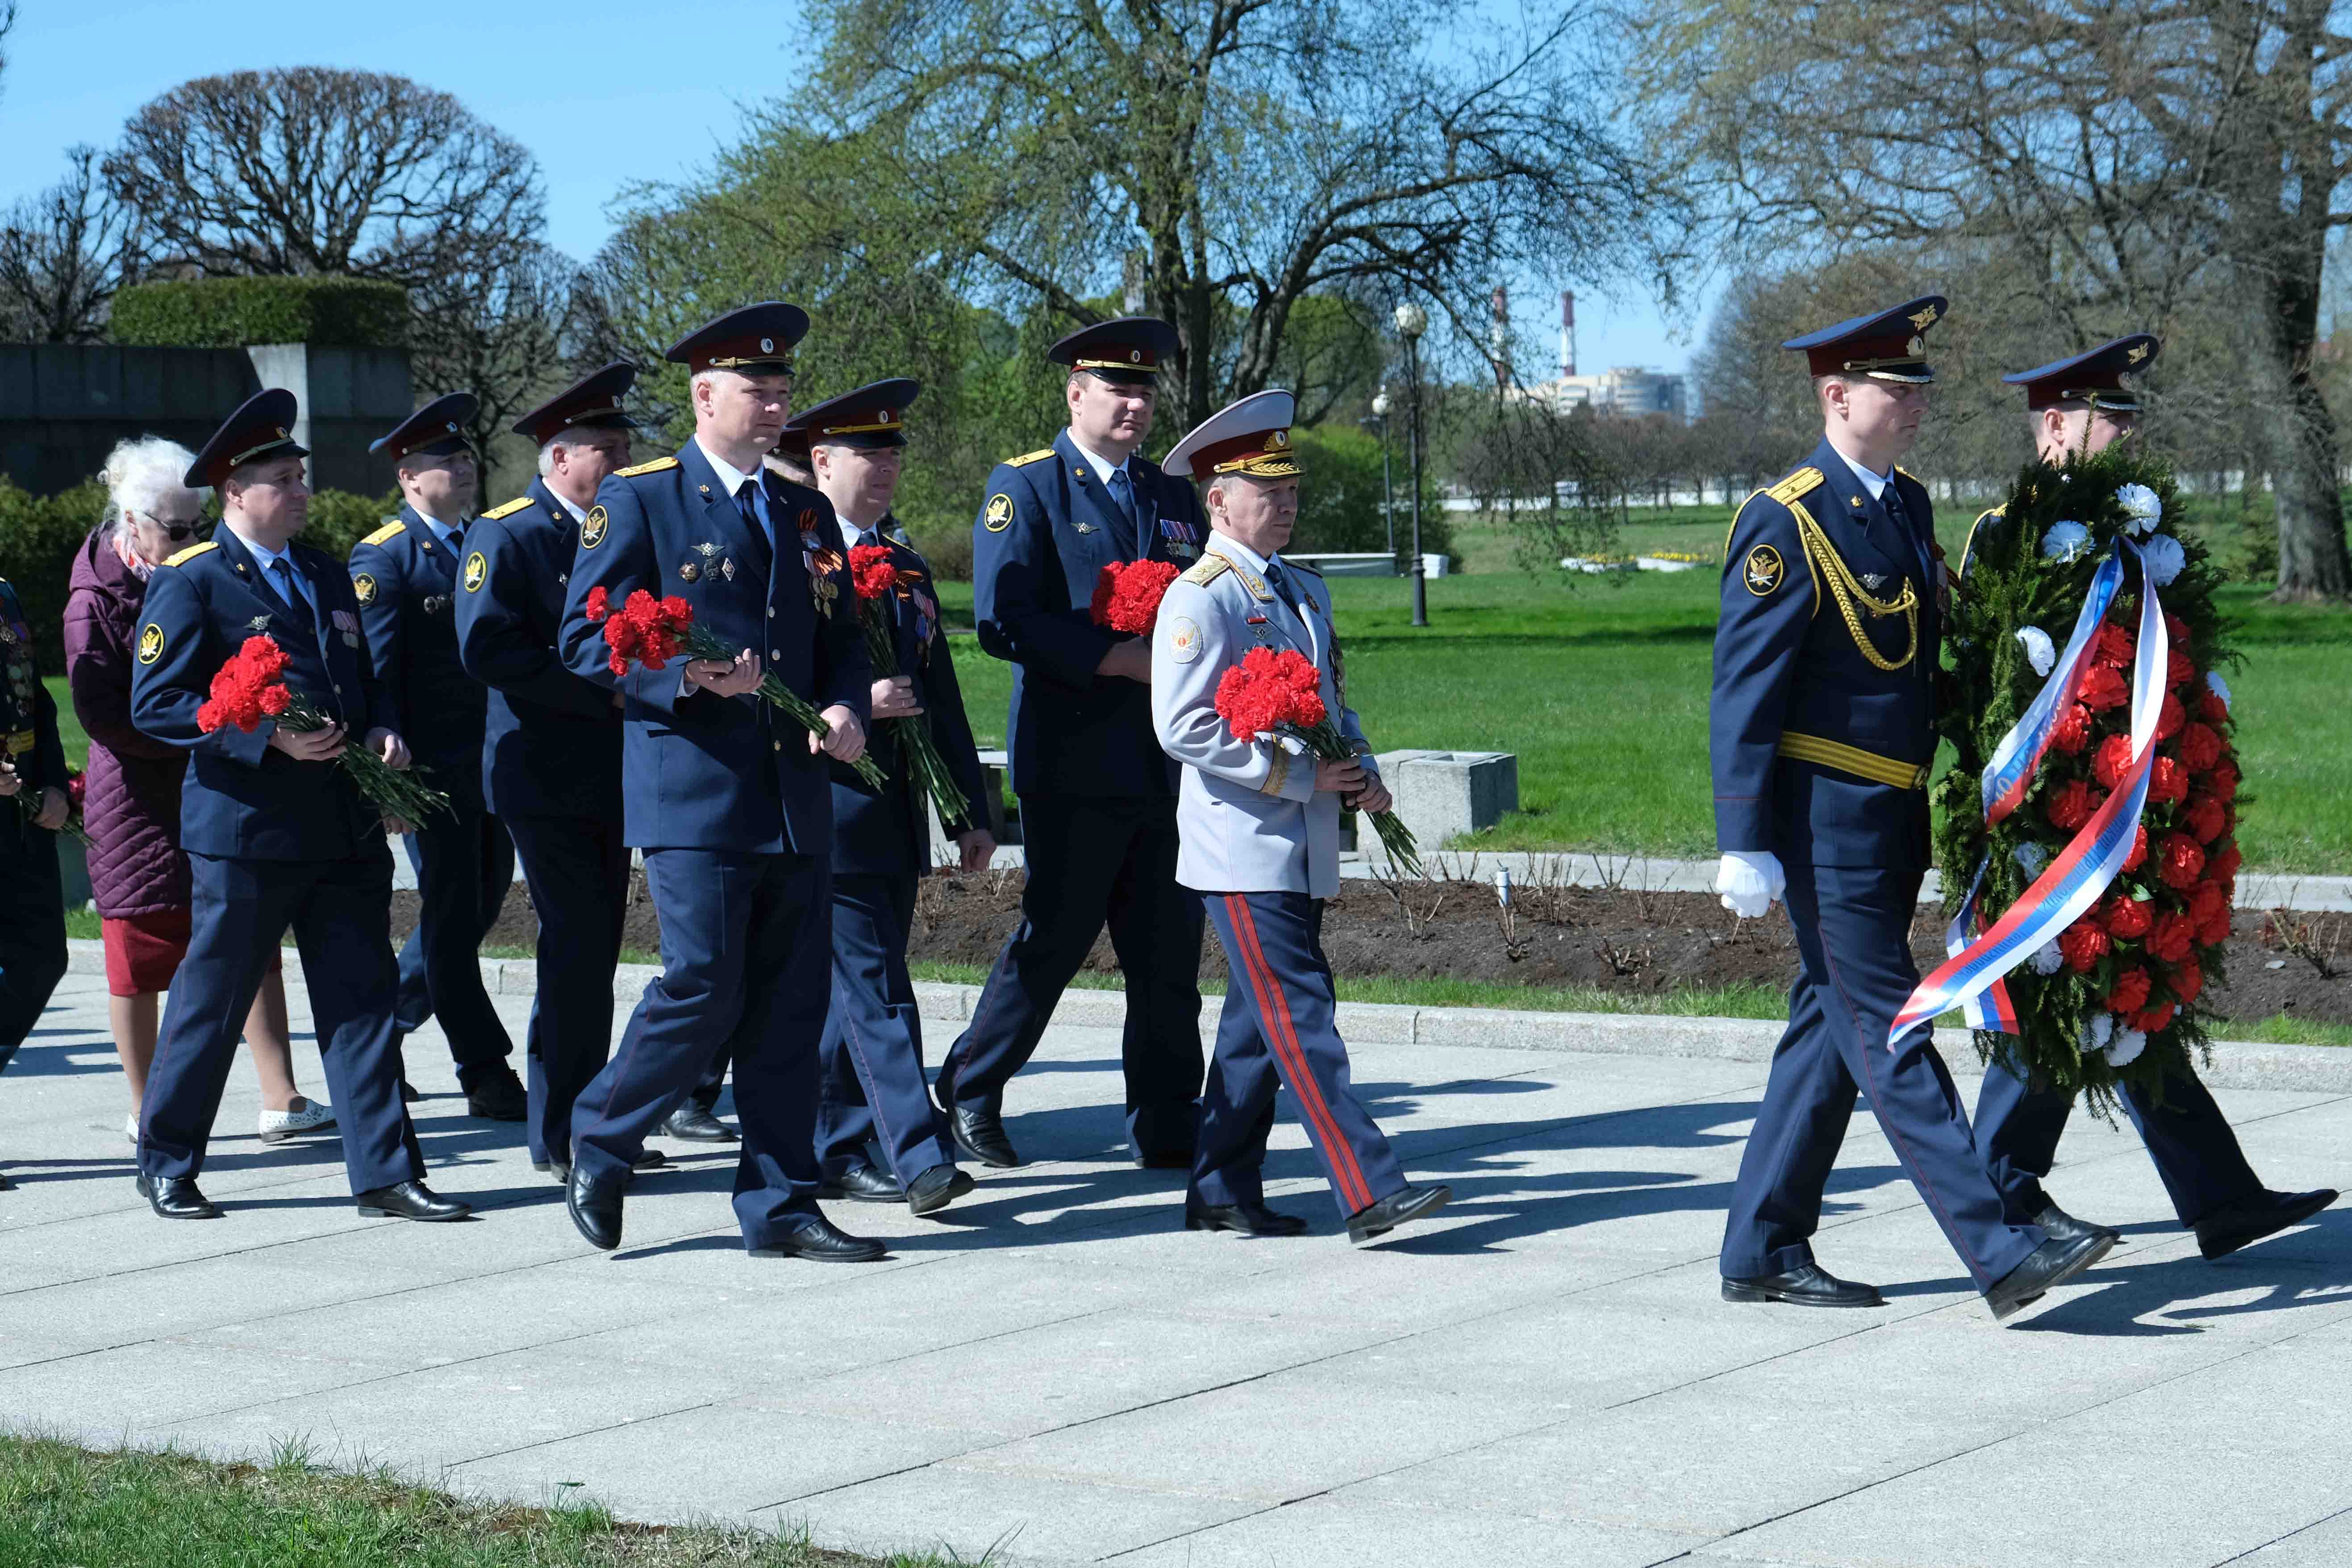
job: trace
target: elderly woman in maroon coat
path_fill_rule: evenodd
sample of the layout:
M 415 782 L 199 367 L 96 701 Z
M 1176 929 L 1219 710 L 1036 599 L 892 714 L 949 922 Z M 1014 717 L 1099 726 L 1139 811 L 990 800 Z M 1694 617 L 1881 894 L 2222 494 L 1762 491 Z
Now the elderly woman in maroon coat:
M 109 495 L 106 518 L 86 541 L 72 567 L 63 637 L 74 710 L 91 742 L 83 806 L 91 883 L 102 926 L 112 1034 L 132 1097 L 125 1131 L 136 1142 L 141 1103 L 157 1037 L 158 994 L 167 988 L 190 942 L 192 896 L 188 866 L 179 847 L 181 794 L 188 753 L 143 736 L 130 721 L 132 650 L 148 578 L 158 564 L 194 542 L 202 497 L 181 483 L 193 457 L 175 442 L 148 437 L 119 443 L 100 473 Z M 245 1025 L 263 1096 L 257 1132 L 267 1142 L 333 1127 L 331 1107 L 301 1097 L 293 1079 L 286 1000 L 280 973 L 272 965 Z

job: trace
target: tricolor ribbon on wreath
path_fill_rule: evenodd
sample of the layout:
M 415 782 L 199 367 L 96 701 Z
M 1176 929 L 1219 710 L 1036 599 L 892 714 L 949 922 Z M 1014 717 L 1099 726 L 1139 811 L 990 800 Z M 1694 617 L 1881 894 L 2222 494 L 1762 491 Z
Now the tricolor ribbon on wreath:
M 2125 552 L 2142 563 L 2138 636 L 2133 675 L 2130 765 L 2099 809 L 2011 908 L 1972 942 L 1968 934 L 1980 923 L 1976 904 L 1987 868 L 1980 860 L 1967 899 L 1947 932 L 1948 960 L 1921 982 L 1891 1023 L 1887 1045 L 1892 1051 L 1910 1030 L 1953 1008 L 1962 1008 L 1970 1028 L 2017 1033 L 2016 1016 L 2002 979 L 2097 902 L 2128 858 L 2139 826 L 2155 757 L 2169 658 L 2169 637 L 2155 586 L 2148 581 L 2137 545 L 2118 538 L 2095 576 L 2069 641 L 2032 704 L 1997 747 L 1982 775 L 1980 792 L 1988 826 L 2000 822 L 2021 805 L 2059 720 L 2072 703 L 2088 666 L 2095 633 L 2123 583 Z

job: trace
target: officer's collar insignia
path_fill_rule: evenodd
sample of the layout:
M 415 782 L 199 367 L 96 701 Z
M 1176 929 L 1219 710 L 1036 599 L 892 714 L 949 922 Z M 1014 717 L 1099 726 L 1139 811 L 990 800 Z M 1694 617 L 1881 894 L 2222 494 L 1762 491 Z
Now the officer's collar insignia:
M 1759 544 L 1749 552 L 1743 567 L 1743 581 L 1748 592 L 1759 597 L 1768 596 L 1780 586 L 1785 575 L 1785 567 L 1778 550 L 1768 544 Z

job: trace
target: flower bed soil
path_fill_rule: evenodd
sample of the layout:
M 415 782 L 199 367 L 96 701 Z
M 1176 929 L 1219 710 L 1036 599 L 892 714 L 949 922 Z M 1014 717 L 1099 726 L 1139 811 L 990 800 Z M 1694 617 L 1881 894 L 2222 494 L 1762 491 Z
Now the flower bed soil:
M 1712 896 L 1600 889 L 1518 889 L 1516 927 L 1507 933 L 1491 887 L 1466 881 L 1415 883 L 1393 895 L 1374 882 L 1349 880 L 1326 913 L 1325 947 L 1341 976 L 1465 980 L 1535 987 L 1592 986 L 1632 996 L 1685 987 L 1711 988 L 1748 984 L 1785 986 L 1797 967 L 1793 932 L 1781 909 L 1760 921 L 1736 923 Z M 2242 912 L 2236 913 L 2227 950 L 2231 984 L 2209 990 L 2207 1001 L 2220 1017 L 2255 1020 L 2284 1014 L 2326 1023 L 2352 1023 L 2352 915 Z M 933 877 L 920 889 L 910 955 L 917 961 L 989 965 L 1018 921 L 1022 873 L 1009 870 L 978 877 Z M 526 889 L 517 884 L 485 945 L 530 948 L 538 927 Z M 658 927 L 641 877 L 633 880 L 624 945 L 648 952 L 658 948 Z M 1942 915 L 1924 905 L 1911 931 L 1914 952 L 1924 972 L 1941 958 Z M 416 894 L 394 893 L 394 936 L 404 936 L 415 919 Z M 1225 963 L 1212 928 L 1205 937 L 1202 973 L 1222 980 Z M 1089 970 L 1116 973 L 1117 962 L 1105 936 L 1087 957 Z

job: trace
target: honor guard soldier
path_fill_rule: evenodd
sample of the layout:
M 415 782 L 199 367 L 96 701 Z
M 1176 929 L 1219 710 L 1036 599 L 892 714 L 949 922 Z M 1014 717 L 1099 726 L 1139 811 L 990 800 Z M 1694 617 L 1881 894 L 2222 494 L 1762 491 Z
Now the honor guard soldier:
M 524 496 L 487 511 L 467 530 L 455 618 L 465 674 L 490 688 L 481 770 L 485 807 L 512 835 L 538 917 L 537 985 L 529 1034 L 527 1143 L 533 1166 L 569 1183 L 572 1113 L 578 1094 L 608 1058 L 613 1020 L 613 981 L 621 949 L 631 857 L 623 835 L 621 774 L 622 700 L 614 691 L 572 673 L 557 645 L 581 525 L 604 478 L 629 463 L 633 422 L 621 406 L 637 369 L 620 362 L 603 367 L 520 419 L 512 427 L 538 446 L 540 473 Z
M 2204 1258 L 2216 1258 L 2311 1217 L 2337 1199 L 2334 1189 L 2286 1194 L 2266 1189 L 2253 1173 L 2226 1117 L 2192 1069 L 2168 1079 L 2160 1102 L 2135 1085 L 2121 1086 L 2121 1096 L 2183 1226 L 2195 1231 Z M 2147 370 L 2161 346 L 2151 333 L 2133 333 L 2038 368 L 2003 376 L 2004 383 L 2023 386 L 2037 458 L 2056 467 L 2098 452 L 2134 433 L 2142 404 L 2123 377 Z M 2051 1201 L 2042 1188 L 2073 1105 L 2073 1097 L 2028 1081 L 1998 1058 L 1986 1069 L 1974 1124 L 1993 1176 L 2010 1202 L 2011 1212 L 2061 1237 L 2105 1228 L 2076 1219 Z M 2005 522 L 1996 508 L 1978 518 L 1969 542 Z
M 730 311 L 673 345 L 667 358 L 688 365 L 695 435 L 677 454 L 614 471 L 583 520 L 565 611 L 562 646 L 572 671 L 624 694 L 623 795 L 625 841 L 640 849 L 662 934 L 664 973 L 648 984 L 614 1056 L 580 1094 L 573 1111 L 569 1210 L 583 1236 L 599 1248 L 620 1245 L 625 1183 L 646 1139 L 703 1076 L 717 1041 L 734 1041 L 735 1103 L 743 1133 L 732 1202 L 747 1248 L 846 1262 L 881 1258 L 882 1246 L 839 1232 L 819 1212 L 814 1143 L 819 1048 L 829 994 L 831 804 L 825 758 L 850 763 L 862 753 L 872 677 L 830 506 L 820 494 L 770 476 L 761 464 L 790 415 L 791 350 L 809 323 L 799 307 L 770 301 Z M 587 618 L 589 597 L 601 590 L 616 613 L 635 591 L 685 599 L 698 625 L 740 650 L 731 662 L 692 659 L 614 673 L 603 626 Z M 831 730 L 822 742 L 756 693 L 763 676 L 781 681 L 822 713 Z
M 1317 572 L 1279 558 L 1297 518 L 1300 467 L 1288 441 L 1294 395 L 1270 389 L 1230 405 L 1189 434 L 1168 454 L 1167 473 L 1205 480 L 1211 533 L 1202 557 L 1166 591 L 1152 642 L 1151 710 L 1159 741 L 1181 765 L 1179 882 L 1202 896 L 1232 968 L 1203 1096 L 1186 1217 L 1186 1228 L 1284 1237 L 1305 1231 L 1306 1222 L 1265 1205 L 1261 1174 L 1278 1085 L 1294 1097 L 1351 1240 L 1361 1243 L 1438 1210 L 1451 1196 L 1448 1187 L 1408 1185 L 1387 1140 L 1352 1092 L 1348 1051 L 1336 1028 L 1334 977 L 1319 940 L 1326 901 L 1338 893 L 1341 806 L 1377 812 L 1391 805 L 1355 713 L 1346 706 L 1328 590 Z M 1235 736 L 1215 707 L 1220 679 L 1255 647 L 1295 650 L 1317 668 L 1325 708 L 1357 755 L 1346 761 L 1322 761 L 1281 737 Z
M 70 810 L 68 776 L 53 700 L 38 676 L 28 625 L 13 586 L 0 578 L 0 1070 L 4 1070 L 44 1009 L 68 963 L 56 832 L 66 825 Z M 0 1173 L 0 1191 L 12 1184 Z
M 335 761 L 347 744 L 362 744 L 396 768 L 410 762 L 365 643 L 356 595 L 340 563 L 294 542 L 307 521 L 306 449 L 290 438 L 298 406 L 291 392 L 269 389 L 247 401 L 204 446 L 184 483 L 218 490 L 223 518 L 211 541 L 177 552 L 154 573 L 145 598 L 132 674 L 131 719 L 142 732 L 191 752 L 181 812 L 193 886 L 192 942 L 173 979 L 141 1112 L 138 1189 L 163 1218 L 216 1218 L 195 1180 L 243 1027 L 266 970 L 289 927 L 297 942 L 352 1188 L 361 1214 L 434 1221 L 465 1217 L 469 1205 L 435 1194 L 423 1181 L 424 1159 L 402 1097 L 394 1009 L 397 978 L 388 931 L 392 871 L 385 821 Z M 300 733 L 265 717 L 251 732 L 226 725 L 206 732 L 197 716 L 220 668 L 255 635 L 268 635 L 287 656 L 284 684 L 332 723 Z
M 462 668 L 455 616 L 467 547 L 465 525 L 478 497 L 478 462 L 463 432 L 478 409 L 474 395 L 457 392 L 434 400 L 372 445 L 369 451 L 392 459 L 404 501 L 399 514 L 355 545 L 349 566 L 377 675 L 387 693 L 394 723 L 450 802 L 450 810 L 415 826 L 404 843 L 419 891 L 419 920 L 401 951 L 398 1026 L 404 1036 L 439 1018 L 471 1115 L 500 1121 L 524 1120 L 526 1092 L 509 1062 L 513 1046 L 481 979 L 478 954 L 514 879 L 514 848 L 507 829 L 485 805 L 482 775 L 488 689 Z
M 1933 675 L 1939 660 L 1941 569 L 1927 489 L 1895 465 L 1916 439 L 1932 379 L 1922 336 L 1945 312 L 1942 298 L 1924 298 L 1794 339 L 1783 346 L 1806 353 L 1826 434 L 1804 465 L 1742 505 L 1728 537 L 1716 644 L 1709 726 L 1721 894 L 1735 914 L 1754 919 L 1785 895 L 1801 954 L 1789 1015 L 1734 1189 L 1720 1261 L 1725 1300 L 1853 1308 L 1882 1304 L 1875 1288 L 1834 1279 L 1815 1263 L 1810 1243 L 1859 1086 L 1903 1165 L 1998 1319 L 2092 1265 L 2111 1245 L 2104 1236 L 2062 1240 L 2011 1219 L 1972 1136 L 1958 1090 L 1924 1024 L 1888 1050 L 1889 1026 L 1918 982 L 1907 939 L 1928 854 L 1927 779 L 1936 744 Z
M 1201 901 L 1176 882 L 1175 765 L 1160 750 L 1150 721 L 1151 646 L 1091 624 L 1091 598 L 1103 566 L 1147 558 L 1189 566 L 1197 561 L 1207 526 L 1193 491 L 1139 455 L 1152 425 L 1159 370 L 1179 343 L 1168 322 L 1134 317 L 1087 328 L 1055 343 L 1049 357 L 1065 366 L 1068 427 L 1048 447 L 997 465 L 975 524 L 974 605 L 981 647 L 1015 665 L 1009 724 L 1012 782 L 1019 796 L 1026 873 L 1022 921 L 1000 953 L 965 1030 L 940 1069 L 937 1094 L 965 1152 L 994 1167 L 1021 1163 L 1001 1121 L 1003 1087 L 1033 1054 L 1060 995 L 1107 925 L 1128 987 L 1123 1052 L 1128 1130 L 1136 1163 L 1150 1168 L 1191 1167 L 1202 1066 L 1198 1027 Z
M 811 444 L 817 487 L 833 505 L 844 554 L 859 546 L 887 549 L 898 581 L 877 603 L 896 652 L 897 675 L 876 674 L 872 692 L 870 754 L 888 776 L 877 791 L 846 765 L 833 765 L 833 953 L 831 1005 L 824 1032 L 816 1149 L 829 1194 L 866 1201 L 905 1201 L 917 1217 L 936 1212 L 972 1188 L 972 1178 L 955 1166 L 952 1135 L 928 1096 L 919 1013 L 906 960 L 917 887 L 930 863 L 929 797 L 907 764 L 894 720 L 926 725 L 961 794 L 961 823 L 950 826 L 965 873 L 986 869 L 993 851 L 981 770 L 928 563 L 919 552 L 883 535 L 907 447 L 905 418 L 920 388 L 914 380 L 896 379 L 869 384 L 797 414 L 788 429 Z M 887 1168 L 877 1168 L 868 1156 L 869 1141 L 878 1141 Z

